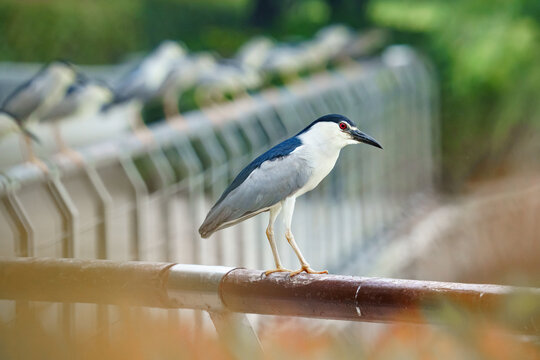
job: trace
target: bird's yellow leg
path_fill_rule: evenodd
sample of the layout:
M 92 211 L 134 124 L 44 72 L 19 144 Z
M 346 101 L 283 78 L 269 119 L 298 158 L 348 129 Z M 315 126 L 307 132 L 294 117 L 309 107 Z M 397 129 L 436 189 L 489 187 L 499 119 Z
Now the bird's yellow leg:
M 166 93 L 163 97 L 163 109 L 166 121 L 172 126 L 176 126 L 178 120 L 183 120 L 179 110 L 178 105 L 178 99 L 179 97 L 177 92 L 173 91 Z
M 291 272 L 291 270 L 287 269 L 282 266 L 274 239 L 274 234 L 272 226 L 269 225 L 266 231 L 266 234 L 270 244 L 272 251 L 276 267 L 277 268 L 265 271 L 265 274 L 268 275 L 275 272 Z
M 328 273 L 328 271 L 316 271 L 312 269 L 303 256 L 300 251 L 296 243 L 291 230 L 292 217 L 294 209 L 296 199 L 293 197 L 289 197 L 282 202 L 284 223 L 286 231 L 285 235 L 290 245 L 293 249 L 301 264 L 301 269 L 294 271 L 290 273 L 291 277 L 297 275 L 302 272 L 313 274 L 317 274 Z
M 84 161 L 82 157 L 79 153 L 68 146 L 61 135 L 60 129 L 60 125 L 54 122 L 53 127 L 54 136 L 58 146 L 61 153 L 65 155 L 75 163 L 80 166 L 84 164 Z
M 152 132 L 144 122 L 144 121 L 139 110 L 133 119 L 131 123 L 132 130 L 135 135 L 140 141 L 146 145 L 151 145 L 154 141 L 154 137 Z
M 49 169 L 47 165 L 40 159 L 36 156 L 33 150 L 32 144 L 31 141 L 32 141 L 27 135 L 23 134 L 23 138 L 26 146 L 27 156 L 27 161 L 32 164 L 38 167 L 44 174 L 48 174 L 49 173 Z
M 280 207 L 270 209 L 270 215 L 269 224 L 266 230 L 266 234 L 271 247 L 276 267 L 277 268 L 265 271 L 265 274 L 268 275 L 275 272 L 291 272 L 291 270 L 286 269 L 281 265 L 281 261 L 278 253 L 274 238 L 273 225 L 278 214 L 281 208 Z
M 286 235 L 287 240 L 293 249 L 299 260 L 301 264 L 301 268 L 299 270 L 293 271 L 289 274 L 292 277 L 304 272 L 311 274 L 326 274 L 329 272 L 326 270 L 320 271 L 316 271 L 312 269 L 303 256 L 300 251 L 295 241 L 292 233 L 290 229 L 287 228 Z

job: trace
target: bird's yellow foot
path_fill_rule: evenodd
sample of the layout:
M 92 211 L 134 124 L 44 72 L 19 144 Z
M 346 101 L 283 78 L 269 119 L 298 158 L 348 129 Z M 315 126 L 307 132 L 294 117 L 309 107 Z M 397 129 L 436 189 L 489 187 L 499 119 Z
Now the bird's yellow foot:
M 304 272 L 311 274 L 328 274 L 328 271 L 326 270 L 320 271 L 316 271 L 312 269 L 311 269 L 309 265 L 302 265 L 301 269 L 291 272 L 290 275 L 292 277 Z
M 265 271 L 265 275 L 267 276 L 273 273 L 278 272 L 292 272 L 292 270 L 287 269 L 279 267 L 281 268 L 279 268 L 274 269 Z
M 64 148 L 61 150 L 62 154 L 63 154 L 76 164 L 76 165 L 81 166 L 84 164 L 84 160 L 81 154 L 78 152 L 70 148 Z
M 154 136 L 151 130 L 145 126 L 135 130 L 135 135 L 144 145 L 149 146 L 153 144 L 155 140 Z
M 50 174 L 49 173 L 49 169 L 47 165 L 41 160 L 36 157 L 32 157 L 27 161 L 37 167 L 46 175 Z

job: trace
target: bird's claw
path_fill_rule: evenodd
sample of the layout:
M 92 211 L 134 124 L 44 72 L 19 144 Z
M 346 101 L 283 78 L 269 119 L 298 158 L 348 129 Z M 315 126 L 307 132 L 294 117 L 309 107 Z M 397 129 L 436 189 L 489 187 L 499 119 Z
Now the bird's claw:
M 154 136 L 151 130 L 146 127 L 142 128 L 140 128 L 135 131 L 135 135 L 141 143 L 142 143 L 146 146 L 149 146 L 153 144 L 155 140 Z
M 290 277 L 293 277 L 303 272 L 305 272 L 311 274 L 328 274 L 328 271 L 326 270 L 320 271 L 316 271 L 312 269 L 311 269 L 309 265 L 302 265 L 302 267 L 298 270 L 290 272 Z
M 278 272 L 291 272 L 293 271 L 285 268 L 277 268 L 275 269 L 265 271 L 265 275 L 267 276 L 273 273 Z
M 78 152 L 70 148 L 66 148 L 61 150 L 61 152 L 74 163 L 78 166 L 80 166 L 84 165 L 84 160 L 81 154 Z
M 35 157 L 34 157 L 30 159 L 29 162 L 38 168 L 44 173 L 42 174 L 48 175 L 49 173 L 49 169 L 47 165 L 41 160 Z

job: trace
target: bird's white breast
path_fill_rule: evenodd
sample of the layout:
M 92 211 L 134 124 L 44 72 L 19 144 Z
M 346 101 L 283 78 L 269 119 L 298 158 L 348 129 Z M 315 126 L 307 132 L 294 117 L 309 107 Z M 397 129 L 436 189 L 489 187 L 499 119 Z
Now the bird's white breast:
M 300 196 L 305 193 L 315 188 L 330 172 L 333 168 L 339 156 L 341 148 L 346 144 L 340 137 L 336 137 L 337 133 L 336 130 L 337 126 L 333 123 L 320 123 L 313 126 L 310 130 L 303 134 L 298 135 L 303 144 L 291 153 L 295 156 L 299 156 L 305 159 L 309 166 L 313 168 L 312 174 L 307 183 L 295 193 L 296 197 Z

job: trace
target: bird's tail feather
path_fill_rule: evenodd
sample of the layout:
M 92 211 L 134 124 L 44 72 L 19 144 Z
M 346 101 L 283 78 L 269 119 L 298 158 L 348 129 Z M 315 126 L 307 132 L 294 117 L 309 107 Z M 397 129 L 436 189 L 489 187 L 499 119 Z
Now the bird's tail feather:
M 231 209 L 228 207 L 222 208 L 224 207 L 214 206 L 210 211 L 206 217 L 203 223 L 199 229 L 199 233 L 203 238 L 207 238 L 220 228 L 220 226 L 226 222 L 231 215 Z
M 222 216 L 217 216 L 211 211 L 199 229 L 199 233 L 202 238 L 207 238 L 211 236 L 214 232 L 224 229 L 237 224 L 261 213 L 269 210 L 269 208 L 264 208 L 257 211 L 245 214 L 240 217 L 231 219 L 227 219 L 227 216 L 223 216 L 225 214 L 218 214 Z

